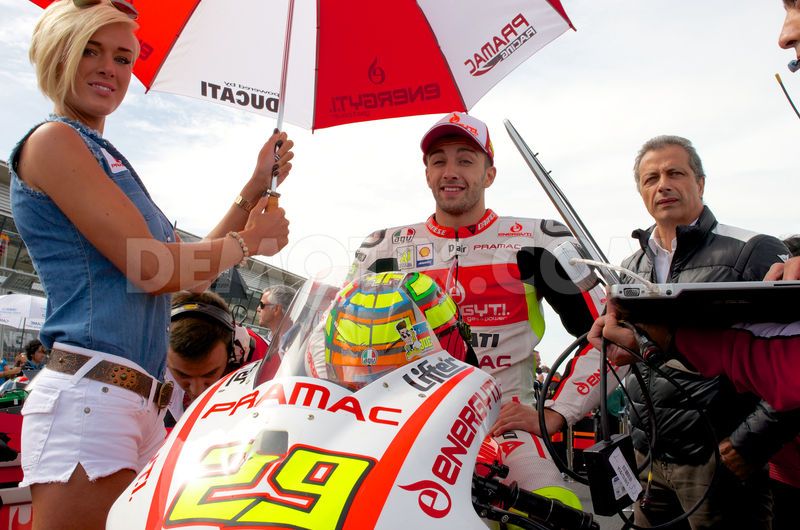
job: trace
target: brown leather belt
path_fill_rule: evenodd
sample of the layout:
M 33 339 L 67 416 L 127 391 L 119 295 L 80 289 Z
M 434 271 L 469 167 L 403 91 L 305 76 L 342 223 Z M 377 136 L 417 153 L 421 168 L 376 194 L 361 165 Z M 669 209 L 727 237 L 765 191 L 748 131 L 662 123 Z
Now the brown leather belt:
M 152 384 L 157 384 L 153 399 L 159 410 L 164 408 L 169 404 L 173 389 L 173 383 L 169 381 L 165 383 L 160 382 L 148 374 L 118 363 L 102 360 L 87 372 L 85 377 L 99 382 L 106 383 L 129 390 L 149 400 Z M 91 356 L 56 349 L 52 349 L 50 358 L 46 366 L 49 369 L 66 374 L 73 375 L 90 360 Z

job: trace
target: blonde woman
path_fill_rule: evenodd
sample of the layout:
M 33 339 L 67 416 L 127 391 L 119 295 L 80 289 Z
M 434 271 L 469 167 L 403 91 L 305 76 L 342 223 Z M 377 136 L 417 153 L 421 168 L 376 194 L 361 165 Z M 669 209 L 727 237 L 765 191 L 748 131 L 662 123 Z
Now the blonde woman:
M 275 133 L 260 150 L 252 177 L 244 185 L 236 201 L 203 242 L 179 243 L 165 215 L 158 209 L 126 158 L 102 135 L 106 119 L 124 100 L 139 51 L 134 8 L 127 2 L 103 0 L 59 0 L 45 10 L 34 31 L 30 51 L 41 91 L 54 102 L 54 114 L 27 134 L 10 154 L 12 208 L 15 219 L 48 295 L 47 317 L 41 332 L 42 343 L 53 352 L 23 410 L 23 483 L 32 486 L 34 529 L 102 529 L 111 504 L 163 442 L 164 432 L 161 418 L 171 387 L 162 383 L 167 347 L 171 292 L 202 287 L 249 255 L 273 255 L 288 243 L 288 222 L 281 208 L 265 212 L 266 198 L 261 197 L 274 170 L 283 180 L 291 168 L 292 142 Z M 274 158 L 277 140 L 284 142 Z

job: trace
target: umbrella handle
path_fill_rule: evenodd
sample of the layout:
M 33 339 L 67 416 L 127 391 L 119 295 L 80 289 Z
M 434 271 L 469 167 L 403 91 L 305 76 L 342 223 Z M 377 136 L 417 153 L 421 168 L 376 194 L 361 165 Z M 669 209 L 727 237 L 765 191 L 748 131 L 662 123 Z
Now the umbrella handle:
M 264 211 L 273 211 L 279 207 L 279 201 L 280 193 L 274 192 L 271 190 L 267 190 L 264 195 L 268 196 L 267 204 Z
M 278 140 L 274 148 L 274 157 L 275 163 L 272 168 L 272 172 L 270 186 L 268 193 L 271 195 L 280 196 L 277 194 L 278 174 L 278 162 L 279 158 L 277 153 L 283 143 L 281 140 Z M 276 127 L 273 132 L 273 134 L 277 134 L 281 131 Z M 277 199 L 274 204 L 277 208 Z M 270 201 L 272 198 L 270 196 Z

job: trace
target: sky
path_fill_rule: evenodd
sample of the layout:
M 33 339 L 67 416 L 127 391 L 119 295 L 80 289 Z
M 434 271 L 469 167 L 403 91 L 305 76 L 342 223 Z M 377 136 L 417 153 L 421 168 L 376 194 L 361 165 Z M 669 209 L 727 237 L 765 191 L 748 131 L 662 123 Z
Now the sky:
M 637 150 L 648 139 L 659 134 L 677 134 L 693 140 L 706 170 L 705 200 L 720 222 L 782 237 L 800 232 L 797 220 L 797 167 L 792 142 L 800 125 L 773 76 L 779 72 L 791 96 L 800 103 L 800 74 L 790 74 L 785 65 L 795 54 L 776 45 L 784 13 L 781 1 L 723 0 L 561 0 L 577 31 L 568 31 L 512 72 L 469 111 L 488 124 L 496 154 L 497 180 L 487 192 L 487 205 L 501 215 L 559 219 L 558 214 L 507 136 L 502 121 L 509 118 L 557 182 L 612 263 L 618 263 L 636 249 L 629 232 L 652 223 L 635 188 L 631 166 Z M 313 132 L 289 125 L 284 128 L 296 143 L 293 172 L 280 189 L 291 230 L 289 245 L 267 263 L 307 276 L 326 266 L 348 266 L 362 239 L 374 229 L 422 221 L 433 212 L 433 201 L 425 182 L 418 141 L 439 116 L 429 115 L 340 126 Z M 257 151 L 275 127 L 271 119 L 175 95 L 149 93 L 134 79 L 125 102 L 107 121 L 104 134 L 131 162 L 164 212 L 183 229 L 203 236 L 219 220 L 252 172 Z M 51 111 L 52 106 L 38 91 L 26 50 L 40 8 L 24 0 L 0 0 L 0 158 L 4 159 L 22 135 Z M 571 341 L 552 311 L 547 312 L 548 331 L 539 348 L 547 364 Z

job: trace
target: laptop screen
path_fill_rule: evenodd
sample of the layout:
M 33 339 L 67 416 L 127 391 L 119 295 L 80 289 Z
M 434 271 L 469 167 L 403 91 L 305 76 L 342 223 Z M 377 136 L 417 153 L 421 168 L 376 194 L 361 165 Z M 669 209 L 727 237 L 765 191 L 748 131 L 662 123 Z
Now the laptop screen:
M 609 298 L 615 302 L 624 317 L 634 322 L 646 322 L 703 327 L 724 326 L 742 322 L 790 322 L 800 320 L 800 281 L 775 282 L 732 282 L 657 284 L 658 292 L 653 292 L 641 284 L 619 284 L 611 286 Z

